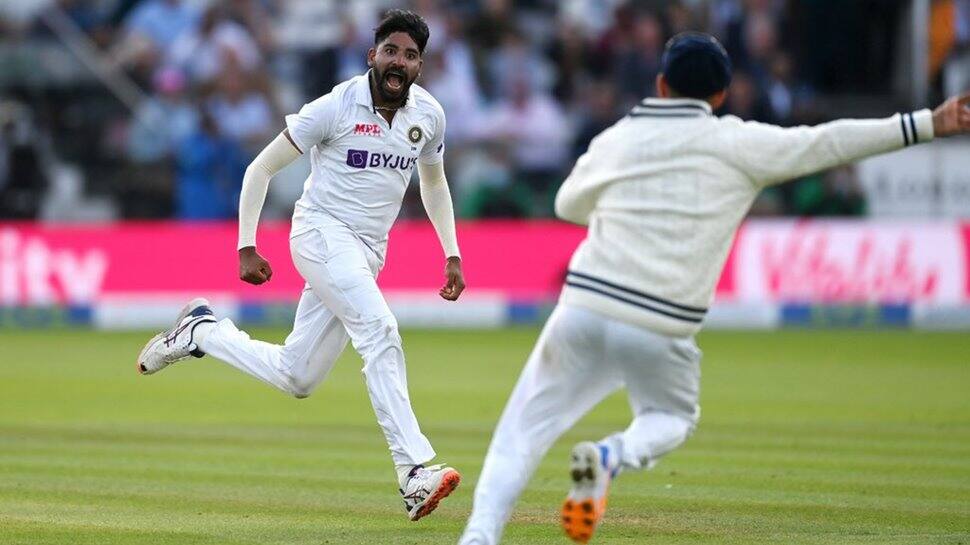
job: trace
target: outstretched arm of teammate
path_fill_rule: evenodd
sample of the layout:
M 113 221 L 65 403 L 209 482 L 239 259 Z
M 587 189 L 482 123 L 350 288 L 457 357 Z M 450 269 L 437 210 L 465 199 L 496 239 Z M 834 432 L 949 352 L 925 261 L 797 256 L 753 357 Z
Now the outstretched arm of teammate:
M 272 275 L 272 270 L 268 261 L 256 252 L 256 232 L 260 215 L 268 189 L 270 178 L 294 161 L 301 153 L 290 138 L 287 131 L 283 131 L 265 148 L 260 153 L 248 167 L 244 175 L 240 197 L 239 214 L 239 235 L 237 248 L 240 262 L 240 279 L 251 284 L 258 285 L 268 281 Z
M 447 259 L 445 274 L 447 279 L 446 285 L 439 290 L 439 295 L 444 299 L 452 301 L 457 300 L 465 287 L 461 266 L 460 254 L 456 236 L 454 212 L 450 192 L 445 175 L 442 161 L 432 164 L 427 164 L 418 160 L 418 170 L 420 182 L 420 193 L 428 216 L 435 229 Z
M 967 108 L 970 95 L 952 98 L 932 112 L 928 109 L 895 115 L 886 119 L 840 120 L 812 127 L 785 128 L 754 122 L 745 123 L 739 137 L 731 141 L 738 166 L 745 171 L 760 185 L 771 185 L 875 155 L 930 141 L 935 138 L 970 132 L 970 112 Z

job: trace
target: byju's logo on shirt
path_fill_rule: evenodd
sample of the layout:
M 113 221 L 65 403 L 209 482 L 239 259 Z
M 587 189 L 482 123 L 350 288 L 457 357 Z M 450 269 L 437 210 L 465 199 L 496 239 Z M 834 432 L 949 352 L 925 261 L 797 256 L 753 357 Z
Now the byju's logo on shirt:
M 406 157 L 398 155 L 378 153 L 374 153 L 364 150 L 349 149 L 347 155 L 346 164 L 351 167 L 360 169 L 371 168 L 381 168 L 398 169 L 404 171 L 411 169 L 416 161 L 417 157 Z

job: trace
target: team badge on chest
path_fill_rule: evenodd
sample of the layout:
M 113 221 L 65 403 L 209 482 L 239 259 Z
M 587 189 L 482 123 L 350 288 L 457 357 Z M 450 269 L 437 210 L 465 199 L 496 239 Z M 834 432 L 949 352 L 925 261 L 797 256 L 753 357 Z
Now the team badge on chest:
M 423 134 L 422 129 L 418 126 L 413 126 L 409 129 L 407 134 L 410 142 L 415 143 L 419 142 L 422 138 Z

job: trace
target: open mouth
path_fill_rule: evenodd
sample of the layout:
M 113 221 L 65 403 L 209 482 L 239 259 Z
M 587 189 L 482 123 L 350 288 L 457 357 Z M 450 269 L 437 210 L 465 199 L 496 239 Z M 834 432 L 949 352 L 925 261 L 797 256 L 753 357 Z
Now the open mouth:
M 386 87 L 390 90 L 394 92 L 400 92 L 403 88 L 405 80 L 404 75 L 396 72 L 392 72 L 385 75 L 384 81 Z

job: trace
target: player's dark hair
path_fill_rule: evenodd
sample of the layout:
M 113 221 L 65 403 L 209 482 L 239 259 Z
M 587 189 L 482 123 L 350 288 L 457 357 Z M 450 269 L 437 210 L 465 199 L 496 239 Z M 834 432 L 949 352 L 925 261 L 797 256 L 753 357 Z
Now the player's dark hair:
M 726 50 L 714 36 L 698 32 L 685 32 L 675 36 L 668 41 L 661 59 L 661 70 L 675 95 L 703 100 L 729 87 L 732 77 L 732 64 Z
M 391 34 L 397 32 L 402 32 L 406 33 L 414 40 L 418 47 L 420 53 L 423 54 L 426 45 L 430 36 L 429 28 L 423 18 L 419 15 L 413 12 L 405 10 L 395 9 L 387 12 L 384 17 L 375 30 L 375 45 L 379 44 L 385 40 Z

